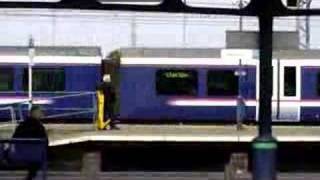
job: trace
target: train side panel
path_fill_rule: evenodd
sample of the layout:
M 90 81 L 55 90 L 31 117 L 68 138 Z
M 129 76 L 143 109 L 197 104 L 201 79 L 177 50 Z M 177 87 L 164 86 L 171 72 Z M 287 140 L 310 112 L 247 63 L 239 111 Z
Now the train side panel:
M 41 105 L 45 111 L 46 116 L 56 115 L 61 114 L 70 113 L 74 113 L 78 112 L 92 109 L 94 101 L 93 102 L 94 95 L 85 95 L 72 97 L 60 98 L 55 99 L 55 97 L 67 96 L 72 95 L 80 94 L 84 92 L 94 92 L 98 83 L 100 75 L 100 66 L 96 65 L 75 66 L 61 65 L 56 66 L 44 65 L 34 66 L 34 69 L 58 69 L 62 71 L 64 75 L 63 86 L 64 88 L 57 91 L 34 91 L 33 94 L 34 99 L 40 99 L 46 101 L 46 103 L 41 103 Z M 19 65 L 11 65 L 9 66 L 0 66 L 3 68 L 12 68 L 13 72 L 13 87 L 12 91 L 0 91 L 0 99 L 5 99 L 9 102 L 11 100 L 18 100 L 16 99 L 26 100 L 28 95 L 27 89 L 24 84 L 24 79 L 26 75 L 26 70 L 27 66 Z M 89 113 L 87 114 L 82 114 L 62 117 L 58 117 L 55 119 L 85 119 L 92 118 L 93 114 Z M 8 111 L 1 111 L 0 117 L 3 119 L 7 119 L 11 117 Z M 25 115 L 26 115 L 27 106 L 23 104 L 22 108 Z M 5 105 L 5 104 L 1 106 L 7 106 L 11 104 Z
M 306 122 L 320 122 L 320 83 L 320 67 L 302 67 L 301 72 L 301 89 L 301 107 L 300 111 L 301 121 Z
M 236 106 L 228 104 L 224 102 L 236 102 L 236 96 L 228 97 L 207 96 L 207 74 L 209 70 L 213 70 L 216 68 L 201 68 L 195 69 L 191 68 L 171 67 L 162 68 L 152 67 L 136 67 L 125 66 L 120 69 L 121 76 L 120 87 L 120 119 L 145 120 L 203 120 L 210 121 L 210 120 L 223 122 L 224 121 L 234 121 L 236 118 Z M 159 69 L 174 69 L 193 70 L 197 72 L 198 78 L 197 87 L 198 85 L 198 92 L 193 96 L 180 96 L 158 95 L 156 91 L 156 74 Z M 256 94 L 255 83 L 256 79 L 255 78 L 256 72 L 255 68 L 247 68 L 247 76 L 241 83 L 243 84 L 241 92 L 246 99 L 255 99 Z M 171 105 L 167 103 L 175 99 L 184 99 L 192 101 L 201 101 L 217 103 L 220 104 L 218 106 L 195 104 L 196 105 L 180 106 Z M 256 106 L 248 106 L 246 109 L 247 120 L 254 120 L 256 115 Z M 217 69 L 227 69 L 236 70 L 236 67 L 221 67 Z

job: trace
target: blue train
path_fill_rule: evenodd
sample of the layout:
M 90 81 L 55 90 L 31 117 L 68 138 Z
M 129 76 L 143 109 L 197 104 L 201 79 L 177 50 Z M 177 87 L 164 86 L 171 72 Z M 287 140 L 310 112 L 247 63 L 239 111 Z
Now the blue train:
M 120 78 L 120 119 L 129 120 L 140 120 L 195 121 L 200 120 L 216 122 L 231 122 L 236 120 L 237 112 L 237 103 L 239 98 L 244 100 L 244 120 L 249 121 L 256 121 L 258 116 L 259 82 L 259 63 L 257 52 L 253 50 L 192 49 L 136 48 L 121 49 Z M 274 52 L 273 67 L 273 82 L 272 113 L 273 121 L 286 122 L 313 122 L 320 121 L 320 60 L 320 50 L 282 50 Z
M 41 104 L 45 112 L 48 119 L 92 119 L 95 111 L 95 89 L 97 84 L 101 78 L 101 51 L 99 47 L 35 47 L 35 55 L 33 59 L 32 74 L 32 99 L 34 104 Z M 1 119 L 15 118 L 20 119 L 24 117 L 26 112 L 29 98 L 28 93 L 29 88 L 28 83 L 28 66 L 30 60 L 27 47 L 0 47 L 0 115 Z M 14 117 L 12 117 L 13 113 L 10 109 L 14 109 Z
M 259 63 L 257 52 L 253 50 L 196 49 L 150 48 L 122 48 L 119 70 L 110 70 L 110 64 L 102 64 L 101 50 L 97 47 L 37 47 L 33 70 L 33 103 L 42 105 L 48 119 L 59 120 L 63 119 L 79 121 L 85 119 L 92 119 L 95 113 L 95 89 L 100 80 L 104 66 L 108 66 L 106 73 L 117 72 L 120 78 L 117 89 L 119 98 L 119 119 L 125 121 L 170 121 L 174 122 L 183 121 L 234 122 L 237 116 L 237 108 L 239 97 L 244 101 L 244 120 L 254 122 L 258 118 L 259 80 Z M 274 122 L 320 122 L 320 62 L 316 59 L 320 58 L 320 51 L 314 50 L 283 50 L 274 52 L 273 67 L 273 81 L 272 114 Z M 27 68 L 29 61 L 27 47 L 0 47 L 0 117 L 8 119 L 12 113 L 9 109 L 13 107 L 17 120 L 27 112 L 28 90 L 28 72 Z

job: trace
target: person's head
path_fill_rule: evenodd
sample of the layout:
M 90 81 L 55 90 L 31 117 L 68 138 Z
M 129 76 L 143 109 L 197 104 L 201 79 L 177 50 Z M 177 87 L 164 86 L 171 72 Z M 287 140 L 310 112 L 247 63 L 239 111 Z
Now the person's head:
M 30 111 L 30 117 L 35 119 L 39 119 L 38 120 L 43 118 L 44 116 L 44 115 L 40 107 L 41 106 L 32 106 L 31 110 Z
M 111 78 L 110 74 L 104 74 L 103 78 L 103 82 L 108 83 L 112 82 L 111 81 Z

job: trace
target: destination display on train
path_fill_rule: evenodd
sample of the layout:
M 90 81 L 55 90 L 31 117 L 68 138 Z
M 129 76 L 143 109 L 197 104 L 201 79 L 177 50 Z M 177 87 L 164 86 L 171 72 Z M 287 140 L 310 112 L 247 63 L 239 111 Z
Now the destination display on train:
M 187 78 L 191 76 L 187 73 L 185 72 L 168 71 L 170 72 L 165 72 L 164 75 L 166 78 Z

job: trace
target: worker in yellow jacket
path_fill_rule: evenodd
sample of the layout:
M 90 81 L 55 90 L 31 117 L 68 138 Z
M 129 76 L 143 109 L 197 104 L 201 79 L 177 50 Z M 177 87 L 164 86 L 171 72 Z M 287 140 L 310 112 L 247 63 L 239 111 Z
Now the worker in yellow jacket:
M 103 82 L 98 86 L 97 91 L 97 116 L 96 123 L 97 127 L 99 130 L 112 129 L 119 129 L 115 124 L 114 119 L 114 109 L 116 97 L 115 96 L 115 91 L 111 83 L 111 78 L 110 74 L 105 74 L 103 77 Z

